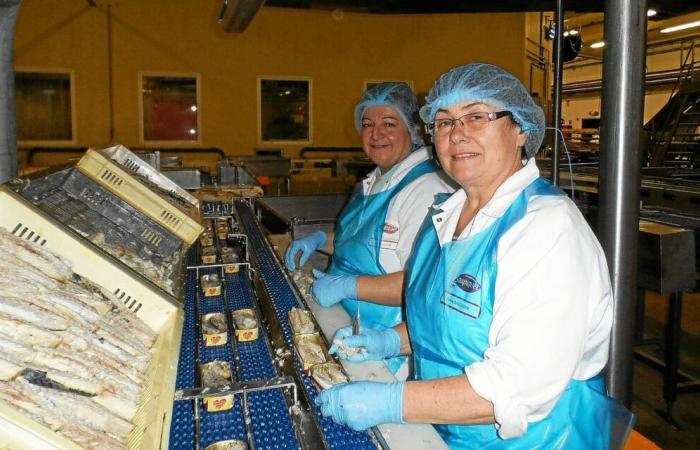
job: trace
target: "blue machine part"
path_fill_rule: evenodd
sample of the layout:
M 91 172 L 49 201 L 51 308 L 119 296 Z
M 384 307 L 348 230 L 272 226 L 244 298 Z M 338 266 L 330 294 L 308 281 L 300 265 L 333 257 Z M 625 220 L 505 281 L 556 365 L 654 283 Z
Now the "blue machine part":
M 247 398 L 256 446 L 262 448 L 294 449 L 298 447 L 284 397 L 280 389 L 249 394 Z M 260 338 L 250 342 L 237 342 L 237 351 L 239 356 L 241 373 L 241 381 L 275 378 L 277 374 L 272 362 L 272 355 L 263 338 L 264 330 L 260 329 Z M 226 292 L 228 305 L 232 310 L 255 307 L 250 284 L 246 277 L 248 269 L 243 269 L 240 273 L 226 274 Z
M 255 223 L 255 219 L 248 205 L 242 202 L 238 202 L 235 206 L 248 238 L 250 249 L 254 255 L 263 281 L 282 329 L 284 338 L 289 348 L 294 348 L 291 329 L 288 319 L 288 313 L 291 308 L 300 306 L 280 267 L 268 246 L 264 243 L 262 235 Z M 358 449 L 376 450 L 376 446 L 368 432 L 357 432 L 337 424 L 330 419 L 322 416 L 316 407 L 315 412 L 327 445 L 331 449 Z M 293 351 L 292 360 L 303 382 L 303 387 L 311 405 L 317 395 L 317 391 L 310 378 L 303 373 L 303 366 Z
M 196 329 L 196 299 L 195 294 L 197 274 L 195 270 L 189 270 L 186 272 L 184 294 L 185 298 L 184 311 L 184 320 L 176 383 L 176 389 L 180 389 L 191 388 L 195 386 L 195 361 L 196 351 L 195 347 L 197 342 Z
M 190 450 L 194 448 L 194 436 L 193 403 L 185 401 L 174 402 L 174 404 L 170 429 L 169 444 L 169 449 L 174 450 Z
M 241 380 L 271 379 L 277 376 L 272 360 L 272 356 L 264 338 L 264 329 L 260 330 L 260 338 L 254 341 L 238 343 L 230 333 L 228 345 L 205 347 L 202 336 L 197 333 L 196 323 L 204 313 L 224 312 L 230 321 L 230 311 L 243 308 L 254 308 L 255 304 L 246 269 L 236 274 L 225 274 L 223 289 L 226 295 L 206 297 L 200 292 L 198 305 L 196 291 L 198 283 L 197 277 L 206 274 L 221 273 L 220 267 L 187 270 L 185 289 L 185 317 L 176 385 L 177 389 L 195 387 L 195 355 L 199 353 L 198 362 L 205 363 L 217 359 L 231 363 L 234 380 L 238 380 L 232 345 L 236 346 L 239 357 Z M 299 449 L 283 393 L 278 389 L 247 395 L 248 405 L 256 447 L 260 449 Z M 200 447 L 204 448 L 212 443 L 228 439 L 238 439 L 247 441 L 241 395 L 236 395 L 233 409 L 226 411 L 208 413 L 200 401 Z M 194 449 L 194 407 L 191 401 L 179 401 L 174 403 L 172 424 L 170 431 L 170 449 Z
M 197 339 L 195 326 L 196 316 L 196 298 L 195 294 L 196 284 L 196 270 L 188 270 L 185 278 L 184 301 L 184 318 L 180 352 L 178 364 L 176 383 L 176 389 L 192 388 L 195 384 L 195 360 Z M 189 450 L 194 448 L 194 407 L 192 402 L 184 401 L 174 402 L 169 440 L 169 448 L 175 450 Z
M 200 402 L 200 448 L 205 448 L 206 446 L 219 441 L 231 439 L 238 439 L 247 442 L 247 435 L 244 423 L 244 416 L 242 408 L 241 395 L 236 395 L 234 401 L 234 406 L 231 410 L 208 413 L 205 409 L 202 402 Z
M 188 252 L 187 259 L 187 268 L 194 267 L 202 265 L 201 256 L 201 245 L 199 241 L 196 241 L 190 248 Z

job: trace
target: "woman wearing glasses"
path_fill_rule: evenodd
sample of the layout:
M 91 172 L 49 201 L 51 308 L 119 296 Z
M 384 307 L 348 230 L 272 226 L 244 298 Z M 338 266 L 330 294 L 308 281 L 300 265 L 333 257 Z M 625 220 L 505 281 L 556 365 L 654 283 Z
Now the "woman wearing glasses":
M 380 83 L 365 92 L 355 108 L 355 125 L 362 138 L 364 153 L 378 166 L 360 185 L 340 216 L 333 237 L 320 231 L 293 242 L 286 253 L 285 261 L 288 269 L 296 269 L 296 255 L 301 252 L 300 265 L 304 264 L 315 250 L 325 248 L 332 256 L 329 274 L 314 270 L 316 278 L 311 291 L 320 304 L 327 307 L 342 301 L 342 305 L 352 317 L 361 309 L 362 326 L 368 328 L 387 328 L 402 322 L 401 300 L 400 296 L 386 305 L 358 302 L 357 298 L 382 300 L 384 292 L 401 292 L 404 277 L 403 270 L 411 252 L 416 234 L 437 193 L 455 190 L 436 172 L 437 168 L 424 144 L 418 120 L 418 108 L 416 96 L 406 83 Z M 405 357 L 387 359 L 388 366 L 398 378 L 405 379 L 408 373 Z
M 416 381 L 389 383 L 360 382 L 341 385 L 322 392 L 316 400 L 323 414 L 358 430 L 386 422 L 433 423 L 451 448 L 556 448 L 575 449 L 610 448 L 613 439 L 610 426 L 613 412 L 630 421 L 624 409 L 606 395 L 601 373 L 607 362 L 612 316 L 612 294 L 605 257 L 599 243 L 572 201 L 540 176 L 534 158 L 544 134 L 544 116 L 520 81 L 501 68 L 485 64 L 470 64 L 453 69 L 437 80 L 420 112 L 430 132 L 443 170 L 462 187 L 451 196 L 440 199 L 424 222 L 407 268 L 406 296 L 407 322 L 385 331 L 365 330 L 358 336 L 345 337 L 344 347 L 365 347 L 365 359 L 378 359 L 399 354 L 413 354 Z

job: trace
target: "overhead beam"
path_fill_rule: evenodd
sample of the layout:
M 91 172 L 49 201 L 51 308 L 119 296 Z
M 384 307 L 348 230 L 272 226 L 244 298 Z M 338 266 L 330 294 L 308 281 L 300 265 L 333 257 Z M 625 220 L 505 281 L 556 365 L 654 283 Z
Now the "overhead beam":
M 222 12 L 220 22 L 222 22 L 226 32 L 237 33 L 243 33 L 265 2 L 265 0 L 223 0 L 222 7 Z

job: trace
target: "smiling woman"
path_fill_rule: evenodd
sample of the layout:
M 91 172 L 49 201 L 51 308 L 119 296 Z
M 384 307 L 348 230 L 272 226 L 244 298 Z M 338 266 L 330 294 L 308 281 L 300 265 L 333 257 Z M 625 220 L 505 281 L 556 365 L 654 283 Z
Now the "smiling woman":
M 379 330 L 369 330 L 354 338 L 341 335 L 344 354 L 364 346 L 366 359 L 379 359 L 412 353 L 416 380 L 397 383 L 354 382 L 336 386 L 322 392 L 316 400 L 324 414 L 357 430 L 388 422 L 433 423 L 450 448 L 544 448 L 551 449 L 620 448 L 633 421 L 630 413 L 607 395 L 601 373 L 607 362 L 612 316 L 612 295 L 605 257 L 592 231 L 572 201 L 540 176 L 534 158 L 542 140 L 545 116 L 518 79 L 495 65 L 471 64 L 455 68 L 441 77 L 432 88 L 420 113 L 433 137 L 437 155 L 447 174 L 462 187 L 457 192 L 436 202 L 418 234 L 406 271 L 406 323 Z
M 373 106 L 366 109 L 363 115 L 361 125 L 361 134 L 364 150 L 368 157 L 386 174 L 394 165 L 405 159 L 412 150 L 411 137 L 406 126 L 398 114 L 393 108 L 385 106 Z
M 355 125 L 361 136 L 365 154 L 378 166 L 360 185 L 341 214 L 333 238 L 320 232 L 293 242 L 286 256 L 287 267 L 296 268 L 296 254 L 302 252 L 301 264 L 305 262 L 313 251 L 323 247 L 333 254 L 328 274 L 317 271 L 312 293 L 320 304 L 327 307 L 339 302 L 351 316 L 356 316 L 361 308 L 362 328 L 390 327 L 402 322 L 401 295 L 404 269 L 420 225 L 438 192 L 452 192 L 452 187 L 440 176 L 423 141 L 417 121 L 417 100 L 407 83 L 378 83 L 367 90 L 355 108 Z M 406 358 L 387 359 L 390 369 L 402 379 L 408 376 Z M 400 293 L 389 299 L 383 297 L 384 292 Z

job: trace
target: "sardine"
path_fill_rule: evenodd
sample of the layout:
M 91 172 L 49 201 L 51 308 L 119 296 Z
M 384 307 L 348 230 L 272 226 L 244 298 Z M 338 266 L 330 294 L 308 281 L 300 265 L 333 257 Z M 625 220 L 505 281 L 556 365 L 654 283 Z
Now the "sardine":
M 134 425 L 115 415 L 107 410 L 103 407 L 93 402 L 88 398 L 73 394 L 60 392 L 55 390 L 34 385 L 19 377 L 14 383 L 22 387 L 23 392 L 33 398 L 37 397 L 49 403 L 57 410 L 62 411 L 63 414 L 79 423 L 83 423 L 101 431 L 112 434 L 120 439 L 125 439 L 134 427 Z
M 8 336 L 13 336 L 15 340 L 31 345 L 50 347 L 55 347 L 59 345 L 61 341 L 61 336 L 56 333 L 48 331 L 39 327 L 2 316 L 0 316 L 0 334 Z
M 64 318 L 43 309 L 28 305 L 23 304 L 4 298 L 0 297 L 0 314 L 17 320 L 30 323 L 49 330 L 64 330 L 68 328 L 68 321 Z

